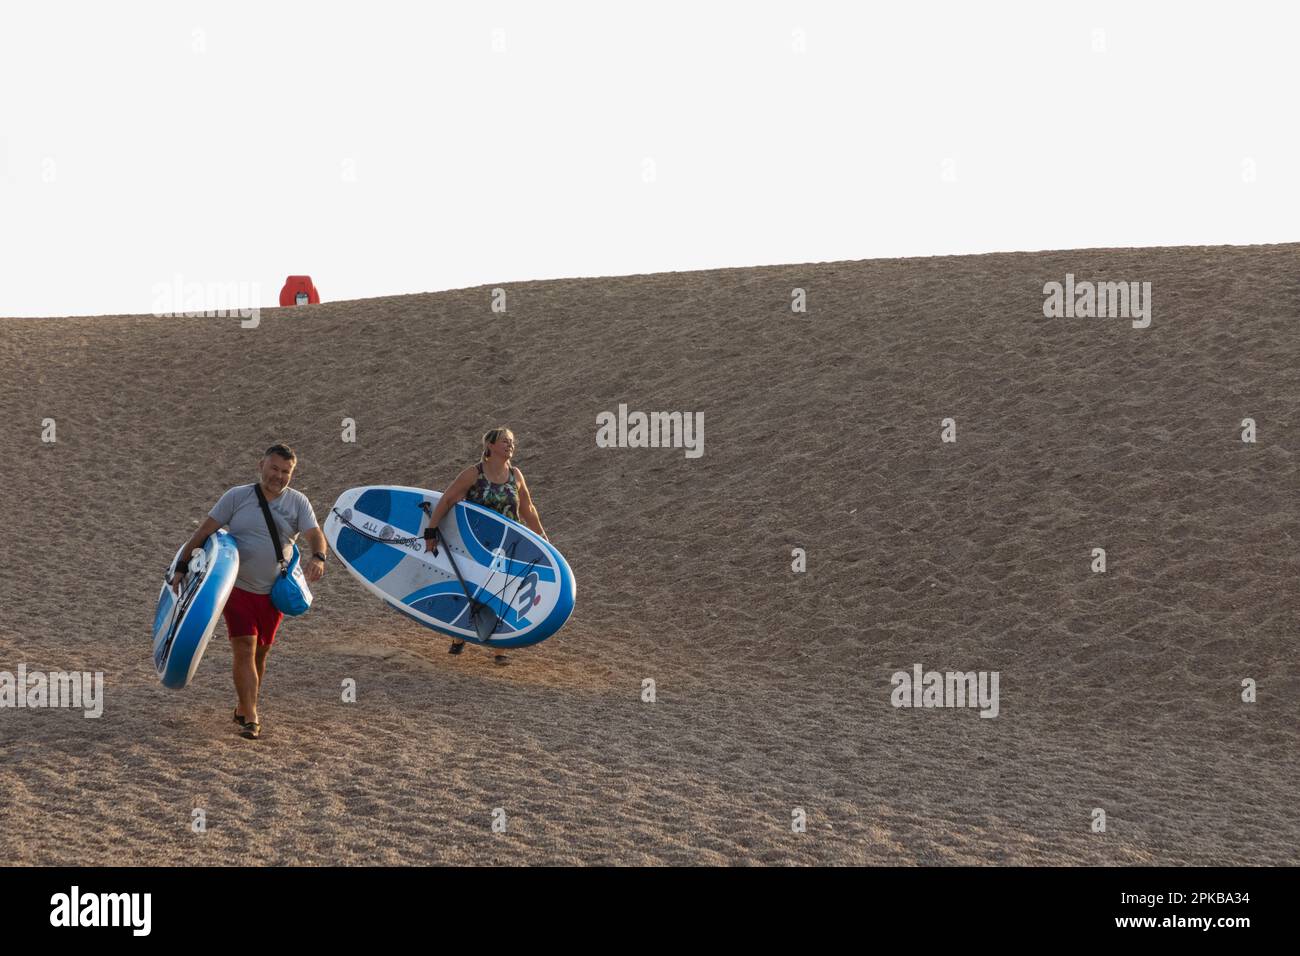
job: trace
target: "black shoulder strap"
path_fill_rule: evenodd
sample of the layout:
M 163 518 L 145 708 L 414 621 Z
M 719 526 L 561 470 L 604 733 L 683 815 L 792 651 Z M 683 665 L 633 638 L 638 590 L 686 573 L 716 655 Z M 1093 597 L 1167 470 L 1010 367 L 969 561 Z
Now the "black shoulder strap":
M 277 564 L 283 563 L 285 559 L 278 530 L 270 511 L 269 505 L 262 492 L 259 483 L 254 485 L 255 491 L 276 551 L 277 559 Z

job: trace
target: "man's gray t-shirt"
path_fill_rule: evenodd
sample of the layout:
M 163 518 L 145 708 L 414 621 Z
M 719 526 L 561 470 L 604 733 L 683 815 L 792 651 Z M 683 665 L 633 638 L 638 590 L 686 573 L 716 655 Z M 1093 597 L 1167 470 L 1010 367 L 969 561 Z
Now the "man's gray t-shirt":
M 240 560 L 236 586 L 251 593 L 270 594 L 279 570 L 273 543 L 253 484 L 246 484 L 229 489 L 210 511 L 209 516 L 220 525 L 228 528 L 236 543 Z M 318 527 L 311 504 L 305 495 L 295 489 L 287 488 L 268 504 L 277 526 L 286 561 L 291 555 L 293 545 L 301 532 Z

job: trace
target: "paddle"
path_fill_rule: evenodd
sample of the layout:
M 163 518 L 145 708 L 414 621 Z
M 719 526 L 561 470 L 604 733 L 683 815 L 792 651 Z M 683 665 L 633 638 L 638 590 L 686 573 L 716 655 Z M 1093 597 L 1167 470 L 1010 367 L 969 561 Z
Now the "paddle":
M 485 643 L 489 642 L 499 623 L 498 617 L 489 606 L 473 598 L 453 556 L 450 545 L 443 541 L 447 557 L 470 605 L 470 614 L 479 638 Z M 432 518 L 432 504 L 426 500 L 419 505 L 428 518 Z

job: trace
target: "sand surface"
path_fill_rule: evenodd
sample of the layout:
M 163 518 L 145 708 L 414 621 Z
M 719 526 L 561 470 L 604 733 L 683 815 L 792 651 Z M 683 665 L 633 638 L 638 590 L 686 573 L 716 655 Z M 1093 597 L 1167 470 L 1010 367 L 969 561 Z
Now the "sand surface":
M 508 312 L 493 314 L 489 288 L 265 310 L 255 330 L 232 318 L 102 317 L 0 320 L 0 669 L 103 671 L 107 696 L 100 720 L 66 710 L 0 709 L 0 855 L 23 864 L 591 863 L 608 864 L 1300 864 L 1300 597 L 1300 475 L 1300 245 L 1034 253 L 818 264 L 506 285 Z M 263 691 L 264 740 L 238 738 L 223 625 L 189 689 L 166 691 L 152 672 L 148 633 L 163 567 L 226 487 L 252 480 L 261 448 L 284 439 L 301 455 L 295 481 L 322 517 L 341 490 L 374 482 L 445 488 L 494 424 L 511 425 L 544 524 L 578 577 L 578 609 L 562 633 L 496 668 L 480 649 L 449 657 L 445 639 L 385 609 L 332 560 L 310 615 L 284 624 Z M 1086 278 L 1153 282 L 1153 323 L 1043 317 L 1043 283 Z M 1000 673 L 1000 712 L 892 708 L 890 674 L 924 668 Z M 595 447 L 596 416 L 623 403 L 633 410 L 703 412 L 705 451 Z M 808 314 L 790 314 L 793 288 L 807 289 Z M 941 420 L 957 420 L 957 444 L 940 443 Z M 1245 417 L 1258 422 L 1258 443 L 1239 440 Z M 807 573 L 791 572 L 794 547 L 807 549 Z M 1089 568 L 1096 547 L 1107 549 L 1107 573 Z M 807 811 L 807 832 L 791 832 L 793 809 Z M 343 418 L 356 420 L 356 443 L 340 440 Z M 44 418 L 56 420 L 57 442 L 41 443 Z M 1093 808 L 1106 811 L 1106 833 L 1091 832 Z M 360 699 L 342 703 L 341 682 L 352 678 Z M 1241 701 L 1244 679 L 1257 681 L 1258 701 Z M 643 679 L 656 681 L 656 702 L 641 701 Z M 193 809 L 205 811 L 206 833 L 191 831 Z M 506 832 L 492 832 L 493 809 L 505 810 Z

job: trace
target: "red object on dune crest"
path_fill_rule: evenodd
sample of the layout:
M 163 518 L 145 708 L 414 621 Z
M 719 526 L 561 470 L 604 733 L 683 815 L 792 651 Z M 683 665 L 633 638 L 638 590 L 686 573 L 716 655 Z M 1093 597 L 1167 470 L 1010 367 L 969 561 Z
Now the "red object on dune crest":
M 320 300 L 318 292 L 310 276 L 288 276 L 280 293 L 279 306 L 290 306 L 304 304 L 319 304 Z

